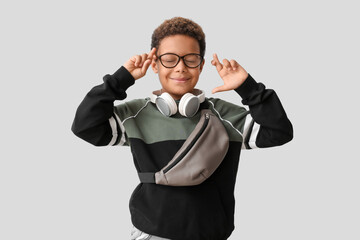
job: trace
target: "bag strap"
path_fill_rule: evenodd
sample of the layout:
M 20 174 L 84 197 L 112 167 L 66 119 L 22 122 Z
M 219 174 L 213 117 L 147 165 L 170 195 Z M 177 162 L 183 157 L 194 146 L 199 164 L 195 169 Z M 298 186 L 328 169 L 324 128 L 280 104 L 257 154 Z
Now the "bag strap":
M 155 173 L 153 172 L 138 172 L 138 177 L 139 175 L 140 182 L 145 183 L 156 183 L 155 180 Z
M 140 182 L 145 183 L 156 183 L 155 176 L 156 173 L 154 172 L 138 172 L 138 177 L 139 175 Z M 201 115 L 201 117 L 207 113 L 210 112 L 211 114 L 211 110 L 209 109 L 208 108 L 208 104 L 205 100 L 202 104 Z M 197 128 L 196 128 L 192 131 L 194 132 Z M 176 152 L 175 156 L 177 154 Z

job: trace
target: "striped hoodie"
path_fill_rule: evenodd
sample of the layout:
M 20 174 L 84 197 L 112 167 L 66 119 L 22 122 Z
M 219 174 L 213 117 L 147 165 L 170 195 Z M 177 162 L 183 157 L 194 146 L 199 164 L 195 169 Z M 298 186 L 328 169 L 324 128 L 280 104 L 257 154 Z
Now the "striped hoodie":
M 150 183 L 139 183 L 130 198 L 129 206 L 133 225 L 137 228 L 149 234 L 176 240 L 225 240 L 230 236 L 234 228 L 234 211 L 235 205 L 234 190 L 241 149 L 261 148 L 277 146 L 287 143 L 293 138 L 293 129 L 279 99 L 273 90 L 265 88 L 264 84 L 255 82 L 250 73 L 244 83 L 235 90 L 242 98 L 242 104 L 248 106 L 249 110 L 241 106 L 215 98 L 208 98 L 201 104 L 200 108 L 208 108 L 220 118 L 229 136 L 229 149 L 223 161 L 213 174 L 200 185 L 179 187 L 167 186 Z M 178 113 L 170 117 L 163 116 L 149 98 L 133 100 L 114 106 L 114 100 L 123 100 L 127 97 L 126 91 L 135 81 L 131 74 L 122 66 L 112 75 L 108 74 L 103 77 L 104 83 L 92 88 L 78 107 L 72 127 L 74 134 L 86 141 L 96 146 L 117 146 L 122 145 L 129 146 L 131 150 L 135 167 L 138 172 L 157 172 L 169 162 L 190 134 L 200 119 L 200 110 L 194 117 L 188 118 L 182 116 Z

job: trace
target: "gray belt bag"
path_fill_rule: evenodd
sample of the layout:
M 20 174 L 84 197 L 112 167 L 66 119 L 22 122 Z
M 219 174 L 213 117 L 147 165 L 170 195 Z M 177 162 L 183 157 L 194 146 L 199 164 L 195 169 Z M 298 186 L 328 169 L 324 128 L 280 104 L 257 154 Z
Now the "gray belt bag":
M 153 183 L 172 186 L 187 186 L 198 185 L 211 176 L 223 160 L 227 152 L 229 145 L 229 138 L 225 128 L 219 118 L 211 112 L 211 110 L 205 109 L 201 111 L 201 116 L 200 120 L 193 131 L 176 154 L 174 156 L 168 164 L 159 171 L 155 173 L 152 172 L 138 173 L 141 182 L 146 183 Z

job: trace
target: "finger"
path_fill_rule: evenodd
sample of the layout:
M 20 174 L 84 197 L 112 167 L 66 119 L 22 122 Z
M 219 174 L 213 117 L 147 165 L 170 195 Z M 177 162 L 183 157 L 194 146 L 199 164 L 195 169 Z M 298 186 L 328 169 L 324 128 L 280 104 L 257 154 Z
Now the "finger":
M 144 62 L 145 62 L 146 59 L 147 61 L 148 55 L 145 53 L 141 55 L 141 61 L 139 65 L 139 67 L 142 67 Z
M 223 59 L 223 64 L 226 69 L 230 71 L 231 70 L 232 70 L 231 64 L 230 63 L 227 59 Z
M 221 86 L 219 86 L 213 89 L 212 92 L 213 94 L 219 92 L 226 91 L 225 86 L 223 85 Z
M 217 54 L 213 54 L 212 66 L 213 64 L 216 68 L 218 72 L 222 70 L 221 69 L 223 68 L 223 66 L 219 61 L 218 56 L 217 58 Z
M 216 53 L 214 54 L 213 55 L 213 59 L 215 63 L 216 64 L 220 64 L 222 66 L 220 62 Z
M 134 66 L 136 61 L 136 56 L 132 56 L 130 59 L 130 60 L 133 64 Z
M 134 63 L 135 67 L 138 67 L 141 61 L 141 56 L 139 55 L 137 55 L 132 58 L 134 58 L 134 62 L 136 63 Z
M 220 62 L 216 53 L 213 54 L 213 58 L 217 63 L 221 63 Z
M 239 65 L 233 58 L 231 61 L 230 59 L 230 63 L 233 70 L 236 70 Z
M 154 46 L 151 51 L 150 51 L 148 55 L 148 59 L 153 59 L 156 54 L 156 49 Z
M 151 63 L 151 61 L 152 60 L 148 59 L 143 63 L 142 70 L 142 71 L 144 74 L 148 71 L 147 70 L 149 67 Z

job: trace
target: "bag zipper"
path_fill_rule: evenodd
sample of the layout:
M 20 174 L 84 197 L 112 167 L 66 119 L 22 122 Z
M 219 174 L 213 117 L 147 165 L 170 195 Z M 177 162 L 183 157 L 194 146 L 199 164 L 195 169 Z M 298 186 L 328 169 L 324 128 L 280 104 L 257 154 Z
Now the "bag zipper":
M 209 121 L 210 115 L 211 114 L 207 113 L 205 115 L 205 120 L 201 128 L 192 141 L 182 153 L 166 168 L 163 171 L 164 174 L 168 172 L 171 169 L 179 162 L 180 162 L 183 157 L 187 154 L 196 142 L 200 137 L 204 131 L 207 126 Z

